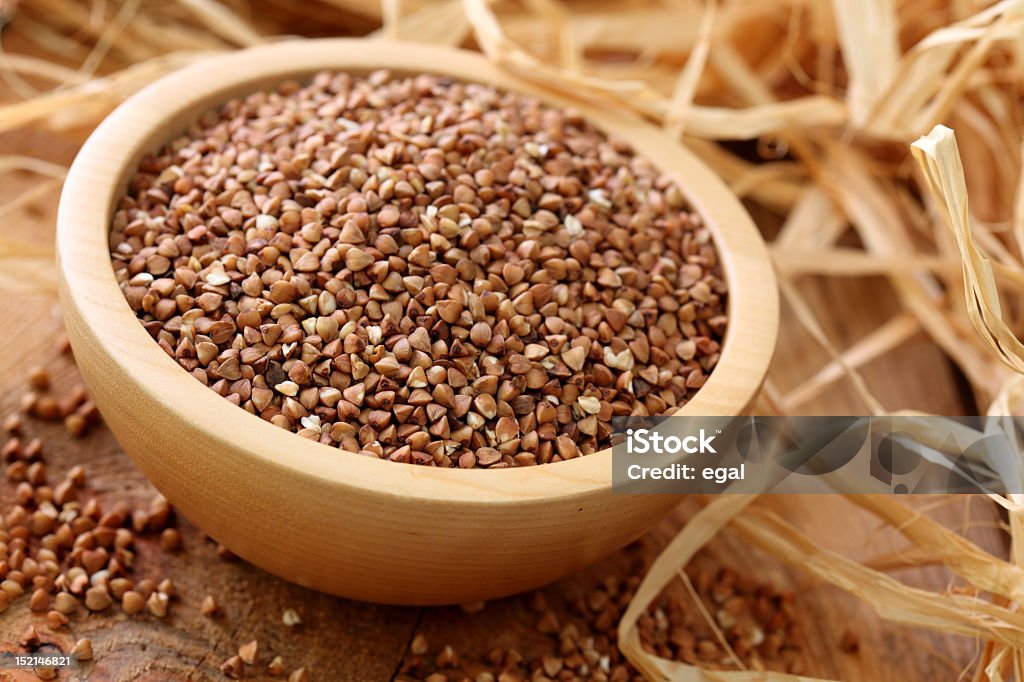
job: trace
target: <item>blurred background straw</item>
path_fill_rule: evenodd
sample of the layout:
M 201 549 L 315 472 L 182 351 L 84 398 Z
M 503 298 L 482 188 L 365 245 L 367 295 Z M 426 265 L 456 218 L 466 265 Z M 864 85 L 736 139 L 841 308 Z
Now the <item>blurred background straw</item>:
M 53 134 L 88 130 L 124 98 L 169 71 L 211 54 L 293 36 L 355 35 L 477 48 L 501 66 L 552 89 L 639 115 L 671 132 L 720 174 L 763 224 L 782 286 L 784 330 L 777 353 L 797 352 L 790 340 L 796 332 L 820 345 L 828 359 L 794 383 L 771 373 L 755 409 L 765 415 L 828 412 L 830 390 L 847 381 L 865 414 L 919 410 L 917 405 L 896 404 L 874 390 L 863 369 L 925 335 L 961 373 L 975 414 L 1015 415 L 1024 413 L 1024 266 L 1024 0 L 761 0 L 565 0 L 384 0 L 380 4 L 358 0 L 94 0 L 0 0 L 0 79 L 18 98 L 0 106 L 0 132 L 33 130 Z M 893 500 L 855 499 L 855 503 L 904 534 L 925 560 L 943 564 L 977 589 L 969 594 L 937 594 L 911 588 L 874 569 L 818 548 L 757 500 L 729 497 L 712 502 L 691 521 L 653 566 L 620 627 L 620 647 L 649 679 L 703 679 L 695 668 L 655 658 L 640 644 L 635 625 L 642 611 L 706 541 L 730 523 L 746 540 L 865 600 L 882 618 L 939 631 L 978 635 L 985 644 L 974 671 L 976 680 L 1023 679 L 1024 623 L 1017 611 L 1024 575 L 1022 498 L 994 499 L 1007 513 L 1012 544 L 1008 562 L 987 554 L 947 528 Z M 849 315 L 842 300 L 808 300 L 808 287 L 835 280 L 884 280 L 890 317 L 845 348 L 831 338 L 821 320 Z M 6 288 L 53 289 L 49 248 L 0 235 L 0 283 Z M 0 174 L 38 175 L 34 188 L 0 208 L 0 218 L 25 204 L 55 195 L 66 168 L 44 159 L 0 154 Z M 712 679 L 799 679 L 723 672 Z M 12 41 L 31 50 L 7 50 Z

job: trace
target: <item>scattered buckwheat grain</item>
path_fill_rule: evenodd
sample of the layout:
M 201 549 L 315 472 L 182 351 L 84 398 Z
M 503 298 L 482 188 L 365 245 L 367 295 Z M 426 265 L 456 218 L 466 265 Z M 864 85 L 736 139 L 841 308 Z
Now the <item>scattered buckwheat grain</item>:
M 257 640 L 253 640 L 239 647 L 238 652 L 239 657 L 247 664 L 251 665 L 255 663 L 259 654 L 259 645 Z
M 71 653 L 77 656 L 79 661 L 88 661 L 93 659 L 93 650 L 91 640 L 84 638 L 77 641 Z
M 280 656 L 275 656 L 268 665 L 267 671 L 271 676 L 278 677 L 284 674 L 286 670 L 283 658 Z
M 221 671 L 228 677 L 235 679 L 241 679 L 244 673 L 244 663 L 239 655 L 234 655 L 223 662 L 221 666 Z
M 201 606 L 201 614 L 208 617 L 215 617 L 219 612 L 219 606 L 214 597 L 208 594 L 203 600 Z

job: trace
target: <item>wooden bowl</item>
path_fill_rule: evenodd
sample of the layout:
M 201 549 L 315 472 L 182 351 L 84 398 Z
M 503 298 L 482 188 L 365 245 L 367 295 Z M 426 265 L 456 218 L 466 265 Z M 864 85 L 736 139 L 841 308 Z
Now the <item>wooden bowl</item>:
M 144 152 L 155 150 L 199 115 L 229 99 L 325 68 L 362 74 L 383 67 L 398 73 L 431 72 L 535 95 L 553 105 L 572 105 L 605 131 L 618 134 L 674 178 L 714 233 L 729 284 L 729 326 L 720 362 L 705 385 L 681 412 L 693 415 L 737 415 L 747 408 L 766 372 L 777 334 L 777 289 L 766 248 L 746 212 L 724 184 L 695 157 L 657 129 L 635 119 L 573 103 L 504 72 L 474 53 L 439 47 L 360 40 L 332 39 L 276 43 L 205 60 L 159 80 L 125 102 L 98 127 L 80 152 L 66 180 L 59 208 L 58 247 L 61 298 L 67 327 L 79 367 L 107 423 L 135 463 L 183 515 L 241 557 L 285 579 L 330 593 L 370 601 L 405 604 L 458 603 L 499 597 L 536 587 L 579 569 L 635 539 L 679 501 L 671 496 L 612 494 L 610 450 L 544 466 L 501 470 L 446 470 L 399 464 L 349 454 L 295 436 L 234 406 L 199 383 L 169 358 L 143 329 L 119 290 L 108 254 L 108 230 L 114 207 Z

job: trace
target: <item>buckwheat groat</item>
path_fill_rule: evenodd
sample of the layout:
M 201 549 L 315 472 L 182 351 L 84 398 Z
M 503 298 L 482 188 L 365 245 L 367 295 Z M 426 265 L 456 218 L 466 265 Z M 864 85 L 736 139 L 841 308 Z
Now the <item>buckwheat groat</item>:
M 395 461 L 451 467 L 508 467 L 566 460 L 609 446 L 612 415 L 666 413 L 691 399 L 715 366 L 726 324 L 724 279 L 710 235 L 671 179 L 575 114 L 529 97 L 433 76 L 395 77 L 381 71 L 365 78 L 328 73 L 229 102 L 141 164 L 112 220 L 112 261 L 126 299 L 155 340 L 187 371 L 226 399 L 276 425 L 342 449 Z

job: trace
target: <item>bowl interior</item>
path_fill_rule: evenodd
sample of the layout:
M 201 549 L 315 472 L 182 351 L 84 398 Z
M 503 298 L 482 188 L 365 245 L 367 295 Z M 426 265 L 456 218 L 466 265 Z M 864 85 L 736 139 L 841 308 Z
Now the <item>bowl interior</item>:
M 751 220 L 732 193 L 705 165 L 659 130 L 628 115 L 590 107 L 510 75 L 474 53 L 440 47 L 361 40 L 333 39 L 283 42 L 207 59 L 163 78 L 132 97 L 106 119 L 85 144 L 69 173 L 61 199 L 58 223 L 58 257 L 66 309 L 87 322 L 90 348 L 118 365 L 124 381 L 131 381 L 158 398 L 179 422 L 192 425 L 220 438 L 226 447 L 240 447 L 290 473 L 334 482 L 340 487 L 370 488 L 408 497 L 473 504 L 514 503 L 525 498 L 574 496 L 611 486 L 611 449 L 549 465 L 492 471 L 406 466 L 340 452 L 286 432 L 223 400 L 186 373 L 157 346 L 141 326 L 120 292 L 110 263 L 107 238 L 113 208 L 143 155 L 159 147 L 203 112 L 237 96 L 329 68 L 360 74 L 383 68 L 399 73 L 429 72 L 535 95 L 552 105 L 574 107 L 602 130 L 626 138 L 638 153 L 672 176 L 713 233 L 729 287 L 728 324 L 720 362 L 693 399 L 676 413 L 691 415 L 736 415 L 745 410 L 761 384 L 774 347 L 778 320 L 777 291 L 767 250 Z

